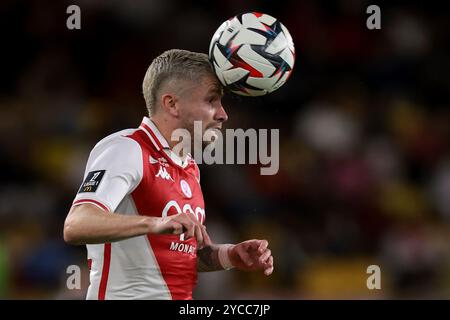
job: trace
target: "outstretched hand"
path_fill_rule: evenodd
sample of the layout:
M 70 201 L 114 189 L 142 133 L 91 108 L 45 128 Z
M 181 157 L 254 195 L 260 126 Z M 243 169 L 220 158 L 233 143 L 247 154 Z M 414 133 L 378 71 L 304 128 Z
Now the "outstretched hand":
M 273 260 L 273 256 L 271 255 L 271 251 L 268 247 L 268 240 L 260 240 L 254 239 L 252 240 L 248 240 L 237 244 L 229 248 L 228 254 L 231 262 L 237 269 L 245 271 L 256 271 L 263 270 L 265 275 L 268 276 L 272 273 L 274 269 Z

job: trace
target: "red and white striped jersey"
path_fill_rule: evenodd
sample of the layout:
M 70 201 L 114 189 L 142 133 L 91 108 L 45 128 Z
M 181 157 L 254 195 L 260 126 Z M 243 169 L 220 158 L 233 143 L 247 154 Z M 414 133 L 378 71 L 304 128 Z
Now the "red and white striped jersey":
M 127 215 L 140 215 L 162 217 L 173 215 L 181 212 L 194 215 L 202 224 L 205 219 L 204 201 L 199 181 L 199 168 L 190 156 L 183 160 L 171 151 L 168 144 L 155 125 L 149 118 L 145 116 L 139 128 L 120 131 L 109 136 L 100 141 L 91 152 L 88 160 L 83 183 L 72 204 L 91 203 L 106 211 Z M 91 245 L 87 245 L 88 259 L 90 266 L 90 284 L 86 299 L 192 299 L 192 292 L 197 280 L 196 261 L 197 243 L 195 237 L 185 241 L 181 235 L 153 235 L 149 234 L 111 243 Z

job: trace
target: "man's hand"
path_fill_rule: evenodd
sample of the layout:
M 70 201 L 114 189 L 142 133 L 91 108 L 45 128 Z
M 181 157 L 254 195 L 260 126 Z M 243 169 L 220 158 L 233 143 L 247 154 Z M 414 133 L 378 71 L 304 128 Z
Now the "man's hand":
M 195 236 L 196 237 L 199 248 L 202 248 L 205 242 L 208 242 L 209 238 L 208 234 L 206 232 L 206 228 L 194 217 L 190 214 L 182 213 L 166 217 L 160 218 L 151 217 L 150 229 L 149 233 L 156 234 L 185 234 L 185 240 Z
M 245 271 L 254 271 L 263 270 L 265 275 L 268 276 L 272 273 L 274 268 L 273 263 L 273 256 L 271 255 L 271 251 L 268 247 L 268 240 L 260 240 L 254 239 L 252 240 L 248 240 L 235 245 L 229 248 L 228 252 L 231 263 L 238 269 Z

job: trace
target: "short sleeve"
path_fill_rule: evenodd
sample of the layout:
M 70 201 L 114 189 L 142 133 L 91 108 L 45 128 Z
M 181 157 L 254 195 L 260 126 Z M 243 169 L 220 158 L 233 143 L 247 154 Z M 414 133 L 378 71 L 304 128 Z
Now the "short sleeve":
M 80 187 L 73 203 L 75 205 L 83 203 L 92 203 L 107 211 L 114 212 L 124 197 L 132 192 L 139 184 L 143 175 L 142 151 L 140 146 L 135 140 L 126 137 L 120 136 L 106 142 L 96 145 L 90 155 L 87 163 L 82 185 Z

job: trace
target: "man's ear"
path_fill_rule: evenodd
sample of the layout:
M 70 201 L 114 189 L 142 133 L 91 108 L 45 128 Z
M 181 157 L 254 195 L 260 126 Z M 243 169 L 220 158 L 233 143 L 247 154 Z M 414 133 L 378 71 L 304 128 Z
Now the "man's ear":
M 172 94 L 166 94 L 162 95 L 161 100 L 162 108 L 167 112 L 173 116 L 177 118 L 178 118 L 179 114 L 179 105 L 177 102 L 178 100 L 176 96 Z

